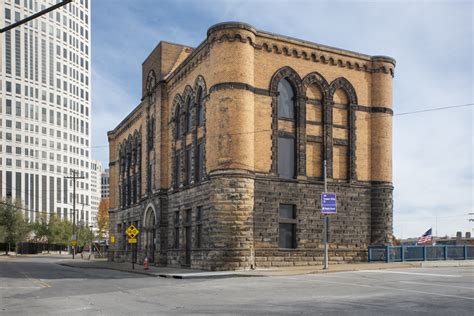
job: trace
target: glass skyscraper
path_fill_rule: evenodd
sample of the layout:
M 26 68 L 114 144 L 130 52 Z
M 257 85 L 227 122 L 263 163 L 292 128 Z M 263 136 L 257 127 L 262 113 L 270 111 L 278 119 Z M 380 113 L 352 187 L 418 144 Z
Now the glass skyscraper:
M 1 198 L 21 201 L 25 216 L 30 222 L 42 217 L 49 218 L 52 213 L 61 218 L 72 219 L 72 205 L 73 191 L 72 180 L 64 178 L 74 173 L 85 178 L 76 181 L 76 215 L 79 223 L 89 224 L 95 215 L 91 214 L 91 158 L 90 135 L 91 119 L 90 84 L 91 80 L 90 49 L 90 0 L 75 0 L 69 4 L 2 34 L 0 38 L 0 49 L 2 53 L 0 64 L 0 192 Z M 3 23 L 2 27 L 11 24 L 61 1 L 57 0 L 0 0 L 0 19 Z

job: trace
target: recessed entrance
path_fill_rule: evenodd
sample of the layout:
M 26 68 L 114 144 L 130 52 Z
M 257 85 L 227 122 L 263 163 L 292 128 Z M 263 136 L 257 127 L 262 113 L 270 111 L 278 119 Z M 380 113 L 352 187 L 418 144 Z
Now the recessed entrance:
M 149 261 L 151 263 L 155 262 L 156 238 L 156 217 L 155 212 L 153 208 L 149 207 L 146 211 L 145 215 L 144 228 L 144 232 L 143 249 L 145 250 L 145 254 Z

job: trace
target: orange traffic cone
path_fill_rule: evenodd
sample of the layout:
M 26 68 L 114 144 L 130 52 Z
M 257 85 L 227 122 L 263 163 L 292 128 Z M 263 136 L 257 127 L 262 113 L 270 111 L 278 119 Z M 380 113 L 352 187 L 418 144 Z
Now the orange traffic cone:
M 144 270 L 148 270 L 149 268 L 149 264 L 147 256 L 144 260 L 144 265 L 143 263 L 144 267 Z

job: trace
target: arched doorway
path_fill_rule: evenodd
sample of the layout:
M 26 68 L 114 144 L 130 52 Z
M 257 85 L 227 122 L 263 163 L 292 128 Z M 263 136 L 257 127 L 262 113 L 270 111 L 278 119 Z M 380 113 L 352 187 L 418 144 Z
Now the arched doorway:
M 155 262 L 156 238 L 156 214 L 154 209 L 151 205 L 146 209 L 145 214 L 143 227 L 144 233 L 143 248 L 145 251 L 145 255 L 148 259 L 150 263 Z

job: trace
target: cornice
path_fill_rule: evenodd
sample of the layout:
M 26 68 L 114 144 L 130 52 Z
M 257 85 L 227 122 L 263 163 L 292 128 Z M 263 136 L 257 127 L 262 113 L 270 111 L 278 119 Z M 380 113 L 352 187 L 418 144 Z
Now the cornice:
M 252 26 L 248 24 L 240 22 L 226 22 L 211 26 L 208 30 L 206 39 L 172 72 L 165 79 L 171 89 L 173 88 L 209 56 L 209 50 L 213 45 L 225 42 L 236 42 L 247 43 L 255 49 L 271 53 L 278 54 L 332 66 L 370 73 L 378 73 L 389 74 L 393 77 L 396 63 L 394 58 L 386 56 L 372 56 L 334 47 L 324 45 L 264 31 L 257 30 Z M 255 34 L 255 40 L 243 33 L 250 31 Z M 392 65 L 383 65 L 376 67 L 372 65 L 377 62 L 388 63 Z M 212 35 L 218 31 L 223 31 L 217 36 Z M 360 62 L 350 60 L 359 58 Z M 242 35 L 239 31 L 243 31 Z
M 138 120 L 142 116 L 142 112 L 140 111 L 143 104 L 144 103 L 141 103 L 133 109 L 113 130 L 107 132 L 109 139 L 118 137 L 119 136 L 125 131 L 123 130 L 128 130 L 131 125 Z

